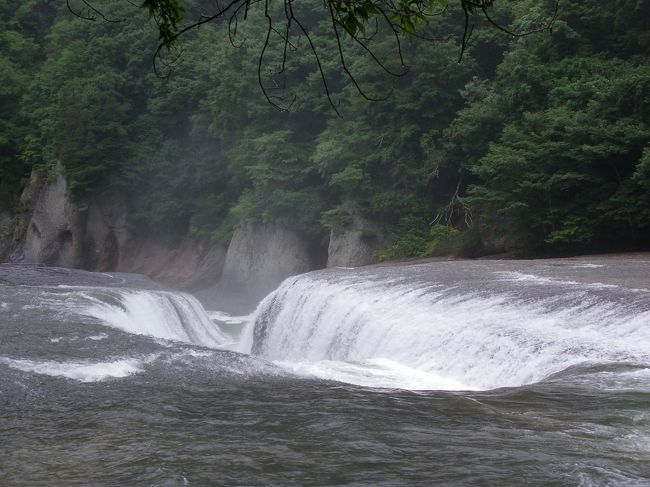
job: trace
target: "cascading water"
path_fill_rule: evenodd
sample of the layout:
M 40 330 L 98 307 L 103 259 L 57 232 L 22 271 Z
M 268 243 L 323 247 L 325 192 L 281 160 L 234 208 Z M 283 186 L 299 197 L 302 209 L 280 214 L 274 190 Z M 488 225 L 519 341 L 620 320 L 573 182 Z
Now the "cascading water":
M 414 267 L 409 277 L 385 272 L 380 275 L 347 276 L 340 273 L 317 273 L 290 278 L 259 305 L 254 322 L 246 332 L 242 348 L 299 373 L 364 385 L 418 389 L 481 390 L 534 383 L 577 364 L 650 364 L 650 303 L 647 290 L 624 289 L 617 286 L 562 280 L 511 272 L 493 272 L 459 280 L 418 276 L 418 269 Z
M 31 266 L 0 266 L 0 482 L 3 486 L 100 485 L 314 485 L 381 485 L 400 486 L 457 485 L 650 486 L 650 408 L 650 255 L 646 260 L 438 262 L 426 264 L 328 270 L 290 278 L 262 302 L 251 320 L 204 309 L 191 295 L 166 291 L 143 277 Z
M 186 293 L 142 290 L 124 290 L 102 289 L 103 290 L 86 291 L 81 294 L 89 304 L 81 304 L 77 312 L 96 319 L 102 323 L 129 333 L 151 336 L 164 339 L 175 340 L 215 348 L 221 347 L 232 341 L 212 321 L 196 298 Z

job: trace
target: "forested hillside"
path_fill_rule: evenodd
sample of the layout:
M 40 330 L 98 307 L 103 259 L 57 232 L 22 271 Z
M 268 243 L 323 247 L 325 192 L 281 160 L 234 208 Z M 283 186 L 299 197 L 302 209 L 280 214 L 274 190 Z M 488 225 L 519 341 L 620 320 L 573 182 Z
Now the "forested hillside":
M 240 220 L 282 223 L 317 242 L 326 240 L 330 227 L 347 224 L 352 207 L 384 228 L 387 236 L 383 259 L 454 252 L 470 256 L 506 248 L 530 255 L 650 248 L 650 0 L 562 1 L 552 32 L 514 38 L 479 19 L 460 64 L 462 23 L 456 11 L 434 19 L 420 35 L 402 46 L 408 74 L 390 77 L 361 47 L 346 44 L 349 68 L 365 91 L 381 100 L 371 102 L 361 97 L 341 68 L 336 47 L 317 2 L 296 2 L 316 43 L 332 97 L 342 117 L 329 106 L 312 52 L 304 42 L 293 45 L 283 74 L 264 76 L 266 89 L 292 107 L 285 113 L 268 104 L 258 85 L 258 57 L 267 30 L 262 18 L 241 23 L 234 38 L 224 24 L 207 24 L 186 37 L 178 60 L 174 51 L 165 55 L 173 64 L 154 73 L 151 59 L 158 43 L 157 32 L 146 14 L 127 2 L 104 2 L 106 15 L 121 22 L 85 21 L 72 15 L 63 1 L 0 0 L 0 206 L 20 213 L 19 196 L 33 168 L 47 175 L 59 160 L 75 196 L 82 204 L 87 194 L 109 187 L 128 195 L 133 229 L 172 240 L 189 234 L 226 242 Z M 498 21 L 518 31 L 549 16 L 555 1 L 496 2 Z M 381 31 L 369 45 L 389 67 L 400 68 L 392 36 Z M 281 37 L 273 38 L 261 67 L 265 74 L 281 63 Z

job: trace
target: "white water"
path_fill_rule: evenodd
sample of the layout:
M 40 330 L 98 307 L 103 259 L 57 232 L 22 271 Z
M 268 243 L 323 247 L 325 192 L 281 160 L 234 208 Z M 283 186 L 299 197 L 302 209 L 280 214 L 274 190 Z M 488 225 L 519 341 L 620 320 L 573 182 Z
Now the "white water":
M 150 336 L 167 340 L 173 340 L 216 348 L 222 348 L 232 342 L 212 321 L 196 298 L 188 294 L 159 291 L 129 290 L 111 290 L 109 295 L 114 299 L 105 300 L 86 294 L 87 301 L 91 303 L 84 306 L 77 312 L 96 319 L 108 326 L 130 333 Z
M 435 274 L 418 277 L 419 267 L 413 266 L 408 271 L 379 274 L 335 272 L 304 275 L 288 279 L 259 305 L 254 315 L 237 317 L 214 311 L 206 311 L 194 297 L 181 293 L 110 288 L 82 289 L 70 293 L 66 306 L 107 326 L 135 334 L 188 343 L 218 349 L 233 349 L 272 361 L 288 373 L 373 387 L 437 390 L 483 390 L 532 384 L 575 365 L 628 363 L 650 368 L 650 290 L 625 288 L 614 285 L 553 278 L 528 273 L 503 271 L 495 264 L 494 270 L 460 278 L 452 275 L 437 281 Z M 96 333 L 85 340 L 101 341 L 109 335 Z M 607 376 L 601 374 L 604 387 Z
M 481 390 L 535 383 L 576 364 L 638 363 L 650 365 L 650 312 L 646 306 L 639 309 L 606 299 L 596 291 L 596 286 L 562 282 L 557 293 L 524 300 L 512 293 L 502 292 L 491 295 L 472 293 L 461 294 L 438 284 L 371 279 L 359 280 L 304 275 L 288 279 L 261 303 L 240 344 L 241 349 L 274 361 L 291 372 L 367 386 L 452 390 L 472 389 Z M 521 276 L 495 274 L 493 280 L 519 280 Z
M 62 377 L 83 382 L 96 382 L 111 378 L 122 378 L 137 373 L 142 372 L 144 364 L 150 362 L 155 357 L 148 357 L 143 359 L 133 358 L 119 358 L 114 360 L 101 362 L 83 361 L 68 362 L 48 361 L 39 361 L 12 359 L 7 357 L 0 357 L 0 362 L 18 370 L 56 377 Z

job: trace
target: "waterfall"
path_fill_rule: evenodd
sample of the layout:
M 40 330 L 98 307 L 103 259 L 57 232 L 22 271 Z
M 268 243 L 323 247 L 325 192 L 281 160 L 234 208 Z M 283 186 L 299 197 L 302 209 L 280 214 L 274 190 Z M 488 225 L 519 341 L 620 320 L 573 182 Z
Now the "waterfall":
M 232 341 L 212 321 L 196 298 L 186 293 L 159 291 L 102 288 L 102 289 L 85 291 L 81 293 L 85 299 L 77 307 L 77 313 L 96 319 L 103 324 L 129 333 L 152 336 L 159 338 L 179 341 L 216 348 L 220 348 Z
M 505 273 L 493 273 L 483 282 L 473 281 L 473 286 L 456 282 L 452 285 L 441 280 L 420 280 L 388 275 L 356 277 L 343 273 L 312 273 L 290 278 L 260 304 L 241 344 L 242 349 L 285 366 L 295 372 L 366 385 L 401 386 L 412 388 L 465 389 L 481 390 L 535 383 L 576 364 L 602 364 L 617 363 L 650 364 L 650 302 L 647 290 L 626 290 L 611 286 L 527 279 Z

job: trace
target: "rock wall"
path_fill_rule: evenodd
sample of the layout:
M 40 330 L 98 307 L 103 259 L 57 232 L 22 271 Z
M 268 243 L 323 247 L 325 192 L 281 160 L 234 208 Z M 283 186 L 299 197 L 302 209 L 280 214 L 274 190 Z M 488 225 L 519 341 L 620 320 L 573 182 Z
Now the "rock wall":
M 308 241 L 293 231 L 276 224 L 243 223 L 234 233 L 226 254 L 222 276 L 219 285 L 196 294 L 206 306 L 236 313 L 250 312 L 258 301 L 275 288 L 287 277 L 312 270 L 317 267 L 317 260 L 313 255 Z
M 123 257 L 123 251 L 128 245 L 131 239 L 127 224 L 128 206 L 125 197 L 114 191 L 107 191 L 90 196 L 87 203 L 85 227 L 85 246 L 84 259 L 82 264 L 83 268 L 101 271 L 109 271 L 118 269 L 120 262 Z
M 22 260 L 27 263 L 39 263 L 67 267 L 82 267 L 84 244 L 83 217 L 76 206 L 70 199 L 66 180 L 58 169 L 49 179 L 33 171 L 30 181 L 21 198 L 21 204 L 31 210 L 26 222 Z
M 376 263 L 375 252 L 383 247 L 384 241 L 383 233 L 378 225 L 368 219 L 361 216 L 359 212 L 348 205 L 343 206 L 352 219 L 348 225 L 334 227 L 330 233 L 328 252 L 327 267 L 354 267 Z
M 115 270 L 118 266 L 121 249 L 127 244 L 129 237 L 126 221 L 128 210 L 125 200 L 119 193 L 111 191 L 92 195 L 83 203 L 77 202 L 72 198 L 66 180 L 59 165 L 48 177 L 33 171 L 29 182 L 21 197 L 21 205 L 29 210 L 18 218 L 18 226 L 23 226 L 24 242 L 21 256 L 13 259 L 28 263 L 41 263 L 58 266 L 103 271 Z
M 0 260 L 7 260 L 8 253 L 5 236 L 11 233 L 24 235 L 22 253 L 12 250 L 11 260 L 101 271 L 117 271 L 143 274 L 167 286 L 192 292 L 209 308 L 235 312 L 249 312 L 261 298 L 274 289 L 287 277 L 323 267 L 325 263 L 324 249 L 313 247 L 306 238 L 278 224 L 243 223 L 235 232 L 227 249 L 223 246 L 191 238 L 172 244 L 165 244 L 156 238 L 132 234 L 127 219 L 129 209 L 127 199 L 117 191 L 109 190 L 91 195 L 81 205 L 72 199 L 66 181 L 59 167 L 48 177 L 34 173 L 21 199 L 23 206 L 30 210 L 12 221 L 10 215 L 0 214 Z M 377 225 L 352 210 L 347 211 L 353 217 L 350 225 L 332 230 L 327 255 L 327 266 L 358 266 L 373 263 L 375 251 L 384 243 Z
M 188 238 L 175 245 L 166 245 L 149 239 L 139 239 L 130 241 L 122 250 L 116 270 L 147 275 L 157 282 L 173 288 L 194 292 L 216 285 L 221 277 L 226 255 L 226 248 L 217 244 L 209 244 L 198 239 Z
M 83 202 L 76 202 L 71 196 L 66 180 L 59 165 L 48 177 L 34 172 L 21 198 L 21 205 L 28 209 L 26 213 L 15 217 L 8 212 L 0 212 L 0 261 L 36 263 L 98 271 L 113 271 L 141 273 L 167 286 L 190 291 L 210 287 L 219 281 L 225 260 L 226 250 L 223 246 L 204 242 L 198 239 L 188 238 L 174 245 L 165 245 L 151 238 L 133 235 L 129 230 L 127 219 L 129 209 L 126 198 L 117 191 L 109 190 L 91 195 Z

